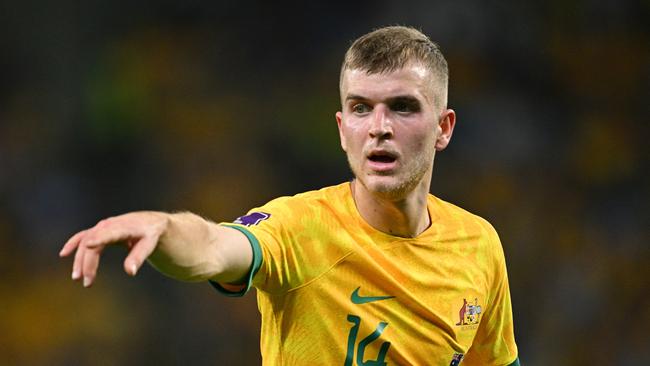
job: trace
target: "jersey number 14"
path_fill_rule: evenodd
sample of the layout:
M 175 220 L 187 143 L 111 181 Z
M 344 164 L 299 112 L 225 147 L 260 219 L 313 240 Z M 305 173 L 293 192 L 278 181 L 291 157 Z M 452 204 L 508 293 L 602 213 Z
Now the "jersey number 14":
M 344 366 L 351 366 L 355 365 L 364 366 L 386 366 L 385 360 L 386 354 L 391 344 L 390 342 L 384 342 L 381 344 L 376 360 L 371 360 L 363 361 L 366 346 L 378 339 L 388 324 L 384 322 L 380 322 L 374 331 L 360 341 L 359 341 L 356 352 L 356 365 L 354 361 L 355 346 L 359 329 L 361 322 L 361 318 L 355 315 L 348 315 L 347 320 L 353 324 L 348 337 L 346 358 Z

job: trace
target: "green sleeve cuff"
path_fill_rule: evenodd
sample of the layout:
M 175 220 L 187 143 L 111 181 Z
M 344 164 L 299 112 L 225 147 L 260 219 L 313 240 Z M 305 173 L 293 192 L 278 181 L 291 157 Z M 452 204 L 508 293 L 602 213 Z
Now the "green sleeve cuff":
M 261 248 L 257 239 L 251 232 L 244 227 L 226 224 L 221 224 L 223 225 L 237 230 L 243 233 L 247 238 L 251 246 L 253 253 L 253 259 L 249 270 L 245 278 L 244 288 L 237 292 L 230 291 L 221 286 L 218 282 L 209 280 L 209 283 L 218 291 L 226 296 L 235 297 L 240 297 L 247 293 L 251 286 L 253 278 L 262 265 L 262 253 Z
M 520 366 L 520 363 L 519 358 L 516 358 L 512 363 L 507 366 Z

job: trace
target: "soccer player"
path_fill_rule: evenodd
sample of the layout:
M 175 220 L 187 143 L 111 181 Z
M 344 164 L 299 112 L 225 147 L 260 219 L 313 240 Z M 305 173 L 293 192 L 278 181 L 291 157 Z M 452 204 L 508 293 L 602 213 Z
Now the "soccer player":
M 255 286 L 262 319 L 261 350 L 265 365 L 459 365 L 518 365 L 506 265 L 500 241 L 493 227 L 486 221 L 429 193 L 435 154 L 448 146 L 456 121 L 456 113 L 447 107 L 448 66 L 438 46 L 417 30 L 398 26 L 378 29 L 357 39 L 346 53 L 340 75 L 341 110 L 335 114 L 342 146 L 354 176 L 353 181 L 289 197 L 277 198 L 230 223 L 217 224 L 190 213 L 136 212 L 102 220 L 94 227 L 77 233 L 62 247 L 61 257 L 75 252 L 72 277 L 87 287 L 93 285 L 101 252 L 110 245 L 125 243 L 130 251 L 123 265 L 127 273 L 134 276 L 146 259 L 162 273 L 181 280 L 208 281 L 218 290 L 230 296 L 240 296 Z

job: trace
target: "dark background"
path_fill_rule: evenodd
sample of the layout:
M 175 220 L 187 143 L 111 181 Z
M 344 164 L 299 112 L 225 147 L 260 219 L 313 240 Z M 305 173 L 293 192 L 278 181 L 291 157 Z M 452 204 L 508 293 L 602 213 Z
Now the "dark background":
M 650 87 L 650 3 L 646 1 L 547 1 L 536 4 L 517 1 L 368 1 L 328 2 L 185 1 L 1 2 L 0 16 L 0 363 L 20 365 L 259 365 L 259 318 L 253 293 L 242 299 L 223 298 L 207 284 L 183 284 L 164 277 L 147 265 L 134 280 L 122 272 L 123 249 L 113 249 L 104 256 L 96 285 L 88 291 L 70 280 L 71 260 L 58 260 L 57 253 L 67 237 L 104 217 L 134 210 L 190 210 L 217 221 L 229 221 L 272 198 L 337 183 L 351 178 L 344 155 L 340 150 L 334 116 L 338 108 L 338 73 L 343 54 L 353 39 L 379 26 L 401 24 L 418 27 L 439 43 L 449 61 L 451 73 L 449 105 L 457 111 L 458 121 L 451 147 L 437 157 L 432 192 L 490 220 L 499 231 L 508 261 L 516 333 L 521 359 L 525 365 L 650 365 L 650 290 L 648 134 Z

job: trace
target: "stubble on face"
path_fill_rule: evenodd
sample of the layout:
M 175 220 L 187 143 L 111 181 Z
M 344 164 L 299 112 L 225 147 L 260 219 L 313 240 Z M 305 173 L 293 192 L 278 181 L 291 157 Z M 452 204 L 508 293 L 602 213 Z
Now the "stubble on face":
M 425 189 L 428 193 L 435 152 L 435 146 L 436 132 L 430 134 L 425 131 L 419 131 L 430 136 L 426 137 L 414 133 L 411 140 L 401 141 L 407 145 L 400 146 L 401 151 L 408 154 L 400 156 L 399 167 L 396 171 L 385 174 L 364 170 L 367 149 L 372 147 L 364 145 L 358 152 L 353 149 L 346 151 L 348 163 L 356 179 L 367 191 L 386 199 L 394 201 L 404 198 L 421 185 L 426 185 Z M 419 75 L 427 85 L 432 85 L 431 76 L 428 72 L 411 65 L 414 73 Z M 438 95 L 432 88 L 427 87 L 423 94 L 426 103 L 434 103 L 433 97 Z M 373 147 L 382 148 L 382 139 L 369 142 Z M 349 79 L 342 83 L 342 95 L 346 90 Z M 431 124 L 431 128 L 435 128 L 436 120 Z M 431 115 L 430 118 L 436 119 L 437 115 Z
M 398 173 L 384 176 L 370 173 L 366 175 L 362 171 L 359 165 L 363 162 L 354 163 L 354 158 L 347 152 L 348 163 L 353 174 L 357 182 L 362 185 L 366 190 L 386 199 L 393 201 L 405 198 L 409 193 L 414 191 L 421 184 L 427 184 L 427 189 L 430 182 L 430 176 L 433 166 L 435 151 L 434 144 L 427 144 L 425 151 L 409 160 L 400 162 L 403 164 Z

